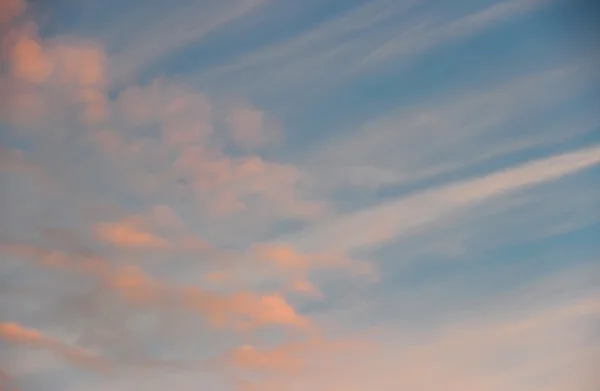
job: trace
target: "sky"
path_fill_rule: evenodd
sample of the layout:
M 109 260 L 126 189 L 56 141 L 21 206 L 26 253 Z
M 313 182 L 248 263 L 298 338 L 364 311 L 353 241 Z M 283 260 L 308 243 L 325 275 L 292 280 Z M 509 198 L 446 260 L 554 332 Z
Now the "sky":
M 204 390 L 219 391 L 596 391 L 600 380 L 593 370 L 600 359 L 600 267 L 600 72 L 596 5 L 591 1 L 545 0 L 191 0 L 0 0 L 0 391 Z

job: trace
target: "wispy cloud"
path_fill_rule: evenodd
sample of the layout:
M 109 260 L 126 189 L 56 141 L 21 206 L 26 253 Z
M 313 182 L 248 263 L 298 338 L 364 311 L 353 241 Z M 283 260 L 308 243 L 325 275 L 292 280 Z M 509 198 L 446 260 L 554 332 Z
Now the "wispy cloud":
M 321 87 L 357 77 L 361 74 L 379 69 L 385 62 L 393 59 L 403 67 L 409 66 L 415 58 L 444 44 L 467 38 L 507 20 L 550 3 L 543 0 L 513 0 L 500 2 L 457 16 L 453 16 L 430 12 L 418 1 L 391 2 L 387 1 L 376 1 L 368 2 L 314 28 L 280 43 L 256 50 L 233 61 L 232 65 L 224 65 L 200 74 L 198 79 L 204 82 L 216 79 L 226 83 L 228 79 L 237 77 L 250 87 L 260 89 L 267 83 L 282 83 L 299 87 L 308 84 Z
M 142 28 L 131 31 L 128 27 L 129 21 L 124 20 L 121 28 L 117 27 L 118 35 L 107 39 L 112 43 L 110 71 L 112 84 L 129 80 L 150 64 L 188 45 L 198 41 L 208 34 L 259 6 L 268 2 L 268 0 L 234 0 L 225 2 L 213 1 L 181 2 L 165 7 L 160 6 L 146 14 L 147 10 L 140 11 L 144 15 Z
M 548 0 L 510 0 L 495 3 L 488 7 L 474 12 L 458 19 L 441 22 L 434 22 L 418 25 L 411 32 L 415 35 L 406 34 L 388 41 L 376 48 L 364 59 L 364 63 L 383 61 L 398 56 L 405 56 L 418 54 L 440 44 L 471 36 L 485 29 L 489 28 L 510 18 L 550 3 Z M 414 39 L 417 34 L 419 39 Z
M 102 370 L 108 366 L 104 359 L 86 351 L 83 349 L 66 344 L 45 335 L 37 330 L 24 327 L 16 323 L 0 323 L 0 337 L 9 343 L 22 344 L 38 348 L 50 349 L 53 353 L 79 366 L 88 367 L 97 370 Z
M 516 78 L 479 91 L 452 92 L 400 110 L 395 113 L 374 120 L 362 126 L 358 131 L 344 132 L 318 147 L 307 160 L 309 165 L 314 165 L 315 175 L 326 177 L 327 183 L 377 186 L 395 184 L 419 180 L 463 168 L 489 158 L 549 143 L 555 143 L 583 132 L 588 132 L 600 124 L 597 117 L 589 112 L 564 124 L 556 123 L 533 126 L 527 123 L 527 132 L 512 128 L 514 123 L 530 113 L 537 112 L 547 115 L 552 108 L 577 96 L 588 81 L 577 67 L 569 67 Z
M 593 166 L 600 162 L 600 147 L 594 146 L 589 148 L 574 151 L 538 160 L 481 177 L 462 181 L 417 193 L 349 214 L 307 231 L 289 239 L 298 246 L 313 249 L 332 249 L 348 251 L 381 244 L 394 238 L 398 234 L 414 232 L 427 225 L 435 223 L 439 219 L 462 208 L 468 207 L 490 198 L 497 197 L 548 181 L 551 181 Z

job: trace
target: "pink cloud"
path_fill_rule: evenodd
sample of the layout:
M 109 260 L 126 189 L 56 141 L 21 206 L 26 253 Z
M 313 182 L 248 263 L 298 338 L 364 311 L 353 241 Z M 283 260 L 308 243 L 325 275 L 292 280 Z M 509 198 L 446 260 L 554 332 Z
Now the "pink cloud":
M 281 294 L 259 294 L 252 292 L 238 292 L 231 294 L 220 294 L 207 291 L 200 287 L 171 284 L 155 279 L 136 266 L 130 265 L 115 268 L 108 262 L 100 258 L 67 254 L 57 251 L 51 251 L 28 245 L 3 244 L 0 248 L 3 252 L 12 254 L 38 263 L 43 266 L 81 273 L 101 281 L 109 292 L 115 293 L 129 303 L 161 311 L 181 309 L 196 313 L 206 318 L 213 327 L 245 331 L 268 326 L 277 325 L 298 330 L 310 331 L 313 326 L 309 320 L 298 313 Z
M 184 305 L 188 308 L 207 314 L 209 320 L 213 326 L 218 328 L 231 327 L 240 331 L 249 330 L 270 325 L 279 325 L 289 327 L 293 329 L 308 330 L 311 326 L 310 321 L 297 313 L 284 297 L 278 294 L 260 295 L 249 292 L 243 292 L 219 297 L 195 287 L 191 287 L 184 290 Z
M 373 348 L 371 343 L 360 338 L 353 338 L 328 340 L 319 337 L 297 342 L 290 342 L 267 349 L 261 349 L 248 345 L 244 345 L 234 350 L 227 355 L 227 363 L 236 369 L 254 372 L 273 373 L 277 375 L 287 374 L 299 374 L 314 365 L 318 361 L 331 359 L 336 356 L 351 353 L 366 353 Z
M 297 252 L 293 247 L 283 244 L 256 244 L 251 247 L 250 252 L 251 257 L 261 264 L 265 265 L 271 270 L 277 270 L 280 274 L 288 279 L 288 288 L 294 292 L 316 297 L 320 297 L 320 291 L 308 279 L 309 273 L 314 271 L 333 270 L 350 274 L 351 275 L 372 279 L 377 279 L 377 272 L 373 266 L 366 262 L 355 260 L 342 253 L 331 252 L 309 253 L 305 253 Z
M 24 0 L 0 0 L 0 24 L 8 23 L 14 20 L 24 12 L 26 8 L 26 4 Z
M 157 249 L 163 248 L 167 246 L 166 240 L 150 232 L 144 230 L 141 223 L 138 219 L 127 219 L 121 221 L 110 223 L 99 223 L 94 229 L 99 238 L 119 247 L 132 248 Z
M 335 368 L 334 363 L 342 362 L 349 364 L 354 360 L 347 360 L 346 357 L 360 357 L 364 360 L 377 352 L 375 344 L 361 336 L 348 337 L 350 338 L 326 339 L 320 337 L 310 338 L 304 341 L 288 342 L 269 348 L 260 348 L 246 344 L 228 352 L 218 361 L 223 365 L 234 375 L 235 383 L 235 388 L 244 391 L 272 391 L 288 389 L 290 384 L 303 385 L 306 378 L 310 379 L 318 376 L 319 380 L 323 380 L 321 374 L 331 368 Z M 340 379 L 331 377 L 317 385 L 319 390 L 328 391 L 338 391 L 335 385 L 340 383 Z M 355 370 L 360 374 L 360 368 L 348 365 L 347 370 Z M 320 387 L 326 384 L 325 388 Z
M 100 240 L 123 250 L 149 250 L 153 251 L 160 250 L 164 253 L 173 255 L 183 253 L 201 254 L 211 252 L 216 255 L 219 251 L 187 228 L 183 222 L 171 207 L 165 204 L 152 206 L 147 212 L 134 215 L 129 215 L 113 221 L 106 221 L 95 224 L 92 228 L 93 233 Z
M 416 389 L 428 391 L 439 390 L 441 383 L 446 390 L 483 390 L 496 391 L 505 390 L 566 391 L 576 389 L 593 389 L 594 383 L 590 382 L 594 367 L 590 360 L 597 358 L 597 347 L 588 343 L 593 333 L 593 320 L 599 315 L 600 303 L 596 294 L 527 313 L 512 312 L 499 318 L 497 313 L 491 316 L 459 321 L 453 325 L 423 332 L 399 333 L 401 326 L 391 326 L 371 331 L 376 332 L 342 341 L 311 340 L 297 343 L 289 343 L 266 349 L 245 345 L 228 353 L 225 360 L 237 376 L 239 390 L 266 391 L 287 390 L 292 383 L 296 388 L 320 391 L 359 391 L 369 389 L 392 391 L 406 389 Z
M 12 48 L 10 57 L 11 61 L 11 75 L 17 79 L 36 84 L 41 84 L 49 78 L 54 69 L 53 59 L 45 51 L 37 40 L 30 37 L 24 36 L 19 38 Z
M 52 54 L 58 64 L 59 77 L 63 83 L 72 83 L 82 87 L 88 87 L 101 86 L 106 83 L 106 61 L 104 52 L 96 46 L 91 44 L 63 42 L 65 43 L 59 43 L 53 47 Z
M 9 73 L 0 76 L 3 94 L 11 95 L 2 99 L 2 110 L 7 112 L 9 118 L 17 124 L 38 125 L 47 123 L 50 119 L 63 120 L 74 113 L 87 123 L 95 123 L 106 120 L 108 114 L 107 101 L 104 90 L 106 78 L 105 54 L 101 47 L 93 43 L 70 40 L 44 40 L 37 35 L 37 26 L 31 21 L 23 21 L 9 26 L 2 43 L 2 48 L 7 57 L 1 60 L 9 65 Z
M 104 145 L 110 146 L 119 143 L 126 152 L 122 158 L 125 165 L 132 166 L 132 175 L 139 179 L 139 171 L 149 171 L 149 165 L 157 166 L 150 175 L 158 179 L 152 182 L 163 188 L 178 188 L 193 195 L 203 212 L 213 216 L 233 215 L 253 211 L 260 211 L 304 218 L 314 217 L 323 211 L 323 204 L 305 199 L 309 183 L 302 173 L 292 165 L 268 161 L 258 155 L 242 155 L 233 157 L 225 153 L 222 145 L 220 135 L 215 133 L 214 123 L 220 119 L 215 116 L 222 111 L 214 109 L 215 104 L 202 94 L 186 87 L 158 80 L 145 87 L 130 87 L 120 94 L 115 104 L 117 117 L 121 119 L 123 128 L 137 128 L 154 124 L 161 131 L 156 139 L 124 138 L 107 131 L 97 139 Z M 255 129 L 263 114 L 257 114 L 251 109 L 240 109 L 244 120 L 252 122 Z M 236 116 L 238 126 L 240 117 Z
M 37 330 L 24 327 L 17 323 L 6 323 L 0 323 L 0 338 L 12 344 L 23 345 L 32 347 L 49 349 L 52 353 L 78 366 L 96 370 L 106 370 L 109 364 L 103 359 L 81 348 L 69 345 L 47 336 Z
M 12 27 L 10 38 L 5 41 L 11 73 L 0 77 L 1 90 L 11 95 L 2 99 L 1 112 L 14 123 L 25 128 L 51 126 L 54 132 L 60 132 L 70 120 L 77 119 L 83 126 L 81 133 L 84 138 L 96 143 L 111 165 L 117 166 L 127 188 L 142 195 L 160 191 L 193 196 L 200 212 L 215 217 L 249 213 L 271 216 L 288 216 L 305 219 L 313 218 L 323 212 L 324 204 L 309 199 L 308 195 L 311 185 L 302 172 L 292 165 L 267 160 L 258 155 L 245 155 L 233 157 L 225 154 L 219 138 L 214 132 L 215 115 L 214 104 L 203 94 L 185 86 L 158 80 L 147 86 L 133 86 L 124 91 L 112 102 L 106 94 L 107 66 L 106 54 L 99 44 L 72 39 L 43 39 L 37 35 L 34 24 Z M 233 110 L 227 121 L 237 141 L 250 145 L 263 144 L 270 135 L 271 124 L 263 112 L 249 107 L 238 107 Z M 158 138 L 141 136 L 134 130 L 150 126 L 159 126 Z
M 246 210 L 250 205 L 250 200 L 258 196 L 261 202 L 269 203 L 271 211 L 303 218 L 314 217 L 323 211 L 323 205 L 317 202 L 302 199 L 302 186 L 305 179 L 300 171 L 293 166 L 279 163 L 269 162 L 257 156 L 232 158 L 217 152 L 211 152 L 201 148 L 185 148 L 174 163 L 174 170 L 182 177 L 188 179 L 196 195 L 209 206 L 209 211 L 216 215 L 234 213 Z

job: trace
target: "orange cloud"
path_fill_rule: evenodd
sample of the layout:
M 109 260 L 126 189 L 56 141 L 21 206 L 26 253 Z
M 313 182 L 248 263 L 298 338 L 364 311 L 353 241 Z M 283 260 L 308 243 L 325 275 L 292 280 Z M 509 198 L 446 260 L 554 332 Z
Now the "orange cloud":
M 16 243 L 0 243 L 0 250 L 4 253 L 13 255 L 23 259 L 32 260 L 44 266 L 49 267 L 75 271 L 88 274 L 100 276 L 105 276 L 110 270 L 109 264 L 104 259 L 93 257 L 87 257 L 71 256 L 62 252 L 49 250 L 32 245 Z
M 129 266 L 120 269 L 116 272 L 111 274 L 108 282 L 111 288 L 116 290 L 122 294 L 129 301 L 141 303 L 157 303 L 161 296 L 164 296 L 160 284 L 153 282 L 140 268 Z
M 297 313 L 293 307 L 280 295 L 260 295 L 249 292 L 242 292 L 227 296 L 218 296 L 207 292 L 195 287 L 185 288 L 184 297 L 184 305 L 188 308 L 205 313 L 213 326 L 219 328 L 230 327 L 242 331 L 272 325 L 277 325 L 301 329 L 307 329 L 311 327 L 310 321 Z
M 108 286 L 133 303 L 158 307 L 171 306 L 175 309 L 179 306 L 206 317 L 212 326 L 219 328 L 232 328 L 239 331 L 249 330 L 272 325 L 277 325 L 299 329 L 307 329 L 311 326 L 308 320 L 297 313 L 293 307 L 280 295 L 260 295 L 250 292 L 241 292 L 230 295 L 222 295 L 205 291 L 199 287 L 170 285 L 151 278 L 140 269 L 130 266 L 113 271 L 106 279 Z
M 215 256 L 219 255 L 219 251 L 213 248 L 207 242 L 190 231 L 172 208 L 166 205 L 157 205 L 144 213 L 128 216 L 118 221 L 98 223 L 92 229 L 98 238 L 121 248 L 128 249 L 167 250 L 172 253 L 202 253 L 211 252 Z
M 136 305 L 146 306 L 162 310 L 181 308 L 198 314 L 208 319 L 211 325 L 218 328 L 227 328 L 243 331 L 274 325 L 309 331 L 313 327 L 310 321 L 296 312 L 294 308 L 280 294 L 262 295 L 251 292 L 242 292 L 226 295 L 209 292 L 195 286 L 184 286 L 166 283 L 151 277 L 138 267 L 132 266 L 113 268 L 108 261 L 88 256 L 69 255 L 54 251 L 49 251 L 33 246 L 24 245 L 2 244 L 0 250 L 22 257 L 34 260 L 47 267 L 54 267 L 86 274 L 101 281 L 109 291 L 116 293 L 126 301 Z
M 27 36 L 23 36 L 13 45 L 11 53 L 11 73 L 13 77 L 31 83 L 40 84 L 47 80 L 53 71 L 54 67 L 53 59 L 47 54 L 42 46 L 36 39 Z
M 24 343 L 39 344 L 44 342 L 45 338 L 40 332 L 32 329 L 26 329 L 17 324 L 13 323 L 0 323 L 0 334 L 3 339 L 13 342 Z
M 37 26 L 33 21 L 27 20 L 12 25 L 6 30 L 2 42 L 2 62 L 7 61 L 9 72 L 0 76 L 1 91 L 11 95 L 2 97 L 3 110 L 10 114 L 8 117 L 17 124 L 26 125 L 47 123 L 51 119 L 63 119 L 71 112 L 78 111 L 80 119 L 88 123 L 94 123 L 105 120 L 108 115 L 108 100 L 104 90 L 106 79 L 106 57 L 102 48 L 88 42 L 76 42 L 72 40 L 49 40 L 40 38 L 36 32 Z M 1 20 L 14 20 L 25 8 L 24 2 L 2 0 L 0 8 Z
M 106 81 L 105 66 L 106 59 L 104 53 L 100 48 L 93 45 L 81 43 L 74 44 L 68 43 L 62 43 L 53 48 L 52 54 L 59 66 L 59 76 L 62 83 L 73 83 L 82 87 L 102 86 Z
M 24 12 L 26 8 L 26 4 L 24 0 L 0 0 L 0 24 L 3 24 L 11 22 Z
M 167 246 L 167 242 L 162 238 L 144 230 L 141 226 L 141 222 L 136 219 L 127 219 L 122 221 L 111 223 L 101 223 L 96 226 L 94 230 L 101 239 L 119 247 L 141 249 L 152 249 L 163 248 Z
M 219 361 L 237 373 L 257 375 L 269 384 L 276 384 L 278 380 L 282 382 L 291 381 L 306 375 L 325 364 L 329 363 L 350 354 L 358 356 L 373 353 L 375 345 L 361 338 L 352 338 L 329 340 L 319 337 L 297 342 L 288 342 L 271 348 L 263 349 L 248 345 L 244 345 L 225 354 Z M 256 389 L 263 389 L 262 386 Z
M 417 331 L 412 335 L 396 325 L 373 330 L 361 336 L 340 341 L 313 339 L 303 342 L 292 342 L 265 349 L 244 345 L 227 353 L 221 361 L 237 376 L 239 390 L 266 391 L 288 390 L 292 383 L 295 388 L 319 391 L 400 390 L 439 390 L 442 383 L 447 390 L 545 390 L 562 391 L 589 388 L 597 353 L 596 345 L 588 343 L 594 332 L 593 324 L 600 310 L 597 292 L 590 296 L 584 296 L 569 302 L 525 313 L 519 310 L 514 313 L 497 313 L 493 310 L 476 320 L 466 320 L 438 330 Z
M 258 244 L 251 247 L 250 252 L 253 258 L 277 270 L 291 279 L 289 286 L 293 291 L 315 296 L 319 295 L 318 289 L 312 285 L 308 279 L 308 274 L 313 270 L 338 270 L 348 272 L 357 276 L 361 276 L 371 278 L 377 277 L 375 269 L 369 264 L 365 262 L 354 260 L 340 253 L 299 253 L 290 246 L 283 244 Z
M 105 360 L 83 349 L 65 344 L 55 339 L 49 337 L 43 334 L 38 330 L 26 328 L 17 323 L 6 323 L 0 323 L 0 337 L 6 341 L 11 343 L 25 345 L 37 348 L 44 348 L 48 349 L 58 356 L 74 364 L 91 369 L 100 370 L 106 370 L 108 364 Z
M 244 345 L 234 351 L 231 355 L 231 364 L 237 368 L 260 371 L 296 372 L 302 369 L 306 365 L 303 359 L 292 354 L 284 349 L 262 350 L 257 349 L 249 345 Z
M 300 218 L 313 218 L 323 211 L 323 203 L 307 200 L 307 180 L 295 166 L 267 161 L 258 156 L 231 158 L 223 153 L 219 140 L 208 139 L 213 135 L 214 110 L 212 102 L 202 94 L 184 86 L 157 81 L 145 87 L 131 87 L 122 92 L 114 103 L 106 95 L 107 69 L 107 56 L 101 45 L 70 39 L 43 39 L 36 32 L 35 22 L 29 21 L 30 28 L 13 29 L 13 36 L 4 52 L 9 54 L 10 74 L 1 76 L 1 90 L 11 94 L 2 98 L 2 113 L 19 125 L 40 125 L 65 122 L 75 114 L 86 124 L 106 124 L 109 119 L 115 119 L 114 126 L 142 126 L 151 123 L 159 124 L 162 138 L 154 144 L 122 139 L 109 131 L 98 131 L 90 136 L 107 150 L 121 149 L 122 157 L 134 160 L 127 172 L 133 173 L 131 183 L 149 187 L 164 186 L 174 191 L 190 191 L 206 212 L 221 216 L 241 212 L 265 215 L 285 215 Z M 237 107 L 231 111 L 228 122 L 239 142 L 249 145 L 258 145 L 270 137 L 265 130 L 272 128 L 264 113 L 252 107 Z M 156 165 L 159 169 L 149 169 L 149 165 Z M 15 6 L 6 4 L 6 10 Z M 172 156 L 178 156 L 173 165 Z
M 314 285 L 306 279 L 298 279 L 293 281 L 288 285 L 288 289 L 292 292 L 298 293 L 307 296 L 315 298 L 322 298 L 322 292 Z

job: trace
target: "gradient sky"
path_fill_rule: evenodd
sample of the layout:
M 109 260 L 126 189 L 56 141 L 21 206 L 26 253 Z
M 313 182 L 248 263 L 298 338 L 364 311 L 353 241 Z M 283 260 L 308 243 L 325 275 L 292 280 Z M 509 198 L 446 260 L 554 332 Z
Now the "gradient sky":
M 596 391 L 599 379 L 592 371 L 600 353 L 600 296 L 598 258 L 600 251 L 600 68 L 593 2 L 558 0 L 127 0 L 0 0 L 1 58 L 0 101 L 0 389 L 26 391 L 206 391 Z

